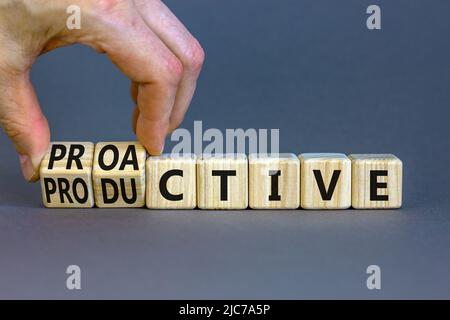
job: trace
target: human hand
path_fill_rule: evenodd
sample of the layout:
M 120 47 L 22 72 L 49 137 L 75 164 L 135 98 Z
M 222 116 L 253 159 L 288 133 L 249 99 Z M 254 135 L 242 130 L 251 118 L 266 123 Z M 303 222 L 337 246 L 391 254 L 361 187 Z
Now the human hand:
M 152 156 L 162 152 L 166 135 L 177 127 L 181 123 L 191 101 L 204 58 L 204 53 L 199 43 L 165 5 L 159 0 L 0 0 L 0 124 L 11 139 L 19 155 L 23 176 L 30 181 L 36 181 L 39 177 L 39 166 L 50 142 L 50 130 L 46 119 L 41 110 L 29 77 L 31 66 L 39 55 L 57 48 L 76 43 L 88 45 L 101 53 L 106 53 L 111 60 L 131 81 L 131 96 L 136 105 L 132 118 L 132 125 L 138 139 Z M 81 8 L 81 28 L 71 30 L 66 26 L 67 8 L 73 4 Z

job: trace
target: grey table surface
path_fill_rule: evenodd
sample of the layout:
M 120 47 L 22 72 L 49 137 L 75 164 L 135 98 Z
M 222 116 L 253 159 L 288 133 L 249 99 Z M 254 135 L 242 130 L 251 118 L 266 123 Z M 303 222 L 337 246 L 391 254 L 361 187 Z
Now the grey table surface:
M 202 120 L 204 128 L 280 128 L 281 152 L 394 153 L 404 161 L 404 206 L 401 210 L 371 211 L 346 210 L 342 211 L 165 211 L 138 209 L 49 210 L 42 207 L 39 184 L 27 184 L 22 180 L 15 151 L 4 134 L 0 134 L 0 298 L 266 298 L 283 299 L 326 298 L 450 298 L 450 82 L 449 1 L 312 1 L 236 0 L 216 2 L 204 0 L 173 1 L 167 3 L 205 47 L 207 57 L 196 95 L 182 127 L 192 129 L 193 120 Z M 132 104 L 128 96 L 128 80 L 105 58 L 84 47 L 74 46 L 43 55 L 33 69 L 32 76 L 41 104 L 51 124 L 53 140 L 109 141 L 134 139 L 130 127 Z M 382 10 L 382 30 L 370 31 L 365 27 L 366 9 L 369 4 L 379 4 Z M 80 265 L 82 290 L 66 289 L 66 267 L 73 264 Z M 366 268 L 373 263 L 381 267 L 381 290 L 368 290 Z

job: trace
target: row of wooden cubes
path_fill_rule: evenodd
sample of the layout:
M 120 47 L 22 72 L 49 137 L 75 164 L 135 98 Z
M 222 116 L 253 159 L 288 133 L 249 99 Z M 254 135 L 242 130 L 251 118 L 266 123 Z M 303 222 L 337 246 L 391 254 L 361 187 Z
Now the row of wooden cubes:
M 187 155 L 171 154 L 147 157 L 144 147 L 136 142 L 103 142 L 95 144 L 88 142 L 56 142 L 51 144 L 48 152 L 42 162 L 40 171 L 43 202 L 46 207 L 91 207 L 95 205 L 99 207 L 144 207 L 159 209 L 192 209 L 196 207 L 203 209 L 244 209 L 248 207 L 256 209 L 345 209 L 351 206 L 360 209 L 383 208 L 400 208 L 402 200 L 402 163 L 395 155 L 383 154 L 354 154 L 348 156 L 336 153 L 305 153 L 298 156 L 291 154 L 252 154 L 247 158 L 245 154 Z

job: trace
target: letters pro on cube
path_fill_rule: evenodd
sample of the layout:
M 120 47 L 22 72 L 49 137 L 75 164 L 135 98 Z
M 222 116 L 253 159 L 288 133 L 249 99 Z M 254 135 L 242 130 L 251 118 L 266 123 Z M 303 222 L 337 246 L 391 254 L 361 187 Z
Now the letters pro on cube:
M 144 207 L 160 209 L 244 209 L 248 207 L 256 209 L 345 209 L 351 206 L 358 209 L 399 208 L 402 203 L 402 163 L 395 155 L 383 154 L 354 154 L 350 155 L 327 153 L 307 153 L 297 156 L 293 154 L 252 154 L 248 157 L 243 154 L 191 155 L 164 155 L 156 157 L 148 157 L 143 146 L 136 142 L 103 142 L 95 144 L 88 142 L 53 142 L 40 167 L 43 202 L 46 207 L 85 207 Z

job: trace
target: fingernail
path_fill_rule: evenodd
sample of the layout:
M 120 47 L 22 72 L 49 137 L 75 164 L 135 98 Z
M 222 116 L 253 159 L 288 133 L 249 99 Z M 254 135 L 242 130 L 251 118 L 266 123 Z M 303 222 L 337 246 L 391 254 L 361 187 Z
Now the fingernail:
M 36 181 L 39 177 L 39 172 L 34 166 L 29 156 L 25 155 L 19 154 L 19 158 L 23 175 L 26 180 L 31 182 L 32 181 Z

